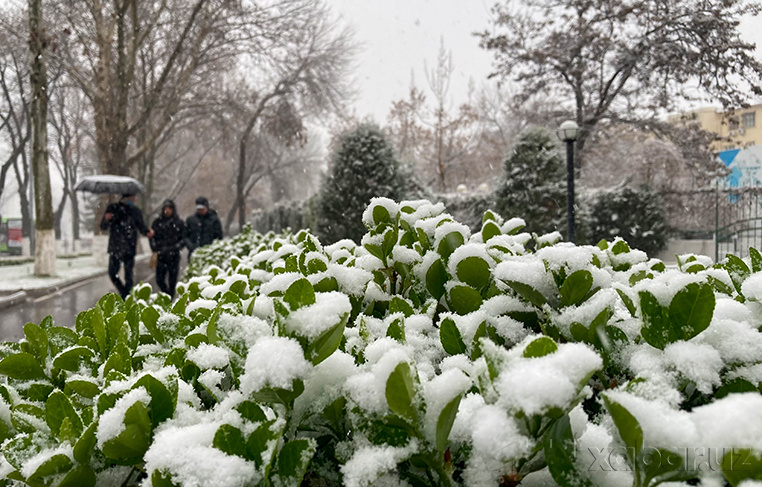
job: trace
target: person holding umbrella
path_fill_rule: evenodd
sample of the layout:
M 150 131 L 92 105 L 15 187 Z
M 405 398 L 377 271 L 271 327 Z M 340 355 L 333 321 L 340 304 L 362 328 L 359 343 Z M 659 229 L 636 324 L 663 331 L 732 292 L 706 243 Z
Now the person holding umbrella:
M 151 239 L 154 235 L 154 231 L 146 226 L 141 210 L 135 204 L 135 193 L 125 193 L 119 202 L 108 205 L 100 225 L 101 230 L 109 229 L 109 238 L 108 249 L 109 257 L 108 274 L 122 298 L 126 298 L 133 286 L 133 273 L 138 231 Z M 121 264 L 124 266 L 124 283 L 120 280 L 118 275 Z
M 177 215 L 175 205 L 172 200 L 168 199 L 163 202 L 160 216 L 154 220 L 151 227 L 155 235 L 150 240 L 151 249 L 157 253 L 156 274 L 156 281 L 161 291 L 174 298 L 180 262 L 180 251 L 184 245 L 185 222 Z

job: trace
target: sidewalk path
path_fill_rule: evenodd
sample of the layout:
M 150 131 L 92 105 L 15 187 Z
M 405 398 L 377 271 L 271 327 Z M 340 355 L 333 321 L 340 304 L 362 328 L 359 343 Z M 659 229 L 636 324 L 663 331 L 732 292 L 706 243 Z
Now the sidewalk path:
M 56 278 L 34 279 L 27 277 L 20 277 L 18 282 L 27 284 L 27 290 L 15 290 L 14 294 L 22 297 L 14 303 L 0 303 L 0 341 L 17 340 L 23 336 L 23 327 L 26 322 L 38 323 L 49 314 L 57 326 L 73 326 L 77 314 L 95 305 L 106 292 L 114 292 L 114 288 L 103 268 L 92 265 L 92 258 L 88 266 L 86 260 L 78 265 L 73 265 Z M 155 290 L 154 271 L 148 267 L 148 255 L 136 258 L 135 273 L 135 282 L 149 282 Z M 6 288 L 10 287 L 7 278 L 2 272 L 10 267 L 0 267 L 0 283 Z M 21 275 L 23 271 L 16 269 L 16 275 Z M 7 302 L 12 295 L 7 295 L 5 298 Z
M 96 258 L 92 255 L 74 257 L 56 258 L 56 277 L 34 277 L 34 263 L 30 262 L 14 265 L 6 265 L 0 266 L 0 309 L 34 298 L 44 296 L 98 276 L 106 275 L 107 271 L 105 266 L 96 264 Z M 151 254 L 143 254 L 136 257 L 136 264 L 149 258 Z

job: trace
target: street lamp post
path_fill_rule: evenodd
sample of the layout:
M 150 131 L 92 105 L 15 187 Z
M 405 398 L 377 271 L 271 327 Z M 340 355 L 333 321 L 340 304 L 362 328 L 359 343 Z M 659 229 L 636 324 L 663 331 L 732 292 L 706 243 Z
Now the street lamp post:
M 565 142 L 567 153 L 567 212 L 568 240 L 575 244 L 575 222 L 574 199 L 574 144 L 578 137 L 579 127 L 574 121 L 568 120 L 562 123 L 557 131 L 557 135 L 561 141 Z

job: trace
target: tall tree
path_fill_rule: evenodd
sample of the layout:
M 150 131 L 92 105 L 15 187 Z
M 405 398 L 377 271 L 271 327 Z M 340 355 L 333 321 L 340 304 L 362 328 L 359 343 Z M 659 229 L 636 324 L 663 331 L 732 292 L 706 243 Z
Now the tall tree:
M 257 128 L 287 141 L 302 142 L 305 134 L 303 119 L 309 115 L 318 116 L 342 109 L 342 104 L 350 94 L 348 79 L 350 64 L 354 51 L 351 30 L 340 29 L 332 19 L 324 2 L 311 0 L 294 0 L 286 3 L 287 8 L 274 18 L 270 27 L 271 35 L 265 37 L 265 46 L 260 43 L 258 54 L 249 58 L 254 75 L 245 80 L 244 84 L 252 95 L 235 101 L 236 111 L 243 115 L 238 140 L 238 169 L 235 182 L 236 200 L 226 220 L 227 227 L 236 213 L 241 229 L 246 221 L 246 197 L 253 187 L 252 179 L 258 179 L 266 168 L 261 159 L 250 153 L 250 143 Z
M 150 151 L 179 110 L 191 101 L 186 95 L 196 79 L 194 75 L 207 61 L 225 56 L 232 39 L 242 35 L 231 32 L 240 24 L 240 3 L 221 0 L 195 0 L 191 2 L 180 0 L 89 0 L 80 2 L 61 2 L 57 14 L 65 20 L 70 34 L 61 58 L 66 64 L 70 74 L 90 100 L 94 113 L 96 146 L 102 173 L 127 174 L 146 151 Z M 146 63 L 151 65 L 150 80 L 142 80 L 140 75 L 147 74 Z
M 46 50 L 49 40 L 45 32 L 41 0 L 29 0 L 29 33 L 30 59 L 31 113 L 33 130 L 32 141 L 32 165 L 34 178 L 35 210 L 35 258 L 34 273 L 38 276 L 48 276 L 55 275 L 56 258 L 54 225 L 48 157 L 47 115 L 48 95 L 48 86 L 46 68 Z
M 581 154 L 590 135 L 601 121 L 628 121 L 650 117 L 660 111 L 672 109 L 680 99 L 696 99 L 696 86 L 701 96 L 717 100 L 727 107 L 742 107 L 750 93 L 761 95 L 762 64 L 754 55 L 755 45 L 742 41 L 738 28 L 741 18 L 760 13 L 760 4 L 743 0 L 636 0 L 625 2 L 594 0 L 503 0 L 494 5 L 494 29 L 480 33 L 482 47 L 494 52 L 496 64 L 494 75 L 514 80 L 519 86 L 521 99 L 528 99 L 538 94 L 566 98 L 581 130 L 576 149 Z
M 318 234 L 323 242 L 334 242 L 344 238 L 349 238 L 358 242 L 365 232 L 361 216 L 372 197 L 382 196 L 397 200 L 404 196 L 404 181 L 399 170 L 399 164 L 394 156 L 392 147 L 385 135 L 376 125 L 362 125 L 355 130 L 344 135 L 341 139 L 339 147 L 333 155 L 329 173 L 321 188 L 318 206 Z

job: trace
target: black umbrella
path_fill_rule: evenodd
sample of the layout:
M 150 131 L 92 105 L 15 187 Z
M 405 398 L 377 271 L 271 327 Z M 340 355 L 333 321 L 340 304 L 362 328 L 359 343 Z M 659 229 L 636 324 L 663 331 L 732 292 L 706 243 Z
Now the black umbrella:
M 75 188 L 76 191 L 83 191 L 101 194 L 134 194 L 146 192 L 144 185 L 137 180 L 131 177 L 114 175 L 94 175 L 84 177 L 79 181 Z

